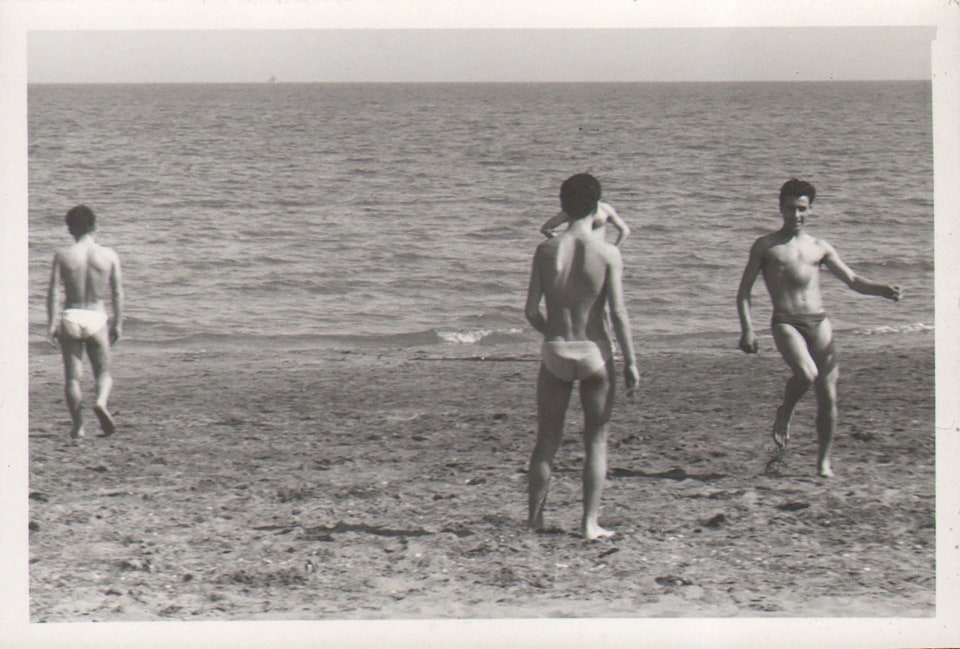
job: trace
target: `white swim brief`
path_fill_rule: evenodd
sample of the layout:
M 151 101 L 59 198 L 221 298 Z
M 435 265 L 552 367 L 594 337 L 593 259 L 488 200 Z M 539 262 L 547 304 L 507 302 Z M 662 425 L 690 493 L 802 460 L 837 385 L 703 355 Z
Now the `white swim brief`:
M 84 340 L 91 337 L 100 331 L 107 325 L 108 317 L 104 311 L 78 308 L 69 308 L 64 310 L 61 317 L 59 330 L 61 335 L 74 340 Z
M 608 361 L 612 356 L 612 350 L 608 347 L 603 348 L 594 341 L 544 341 L 541 350 L 541 357 L 544 365 L 550 373 L 560 380 L 567 381 L 581 380 L 592 376 L 604 370 Z

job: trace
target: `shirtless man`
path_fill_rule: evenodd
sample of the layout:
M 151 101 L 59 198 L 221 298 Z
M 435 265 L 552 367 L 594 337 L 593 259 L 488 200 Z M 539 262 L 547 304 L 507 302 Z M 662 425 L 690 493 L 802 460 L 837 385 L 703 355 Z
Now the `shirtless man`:
M 825 314 L 820 287 L 820 269 L 823 265 L 854 291 L 897 301 L 902 297 L 901 287 L 876 283 L 857 275 L 846 265 L 828 242 L 809 235 L 803 228 L 811 212 L 816 190 L 809 182 L 791 179 L 782 186 L 780 194 L 780 209 L 783 225 L 781 230 L 759 237 L 753 245 L 738 289 L 737 303 L 742 335 L 738 346 L 746 353 L 757 353 L 758 345 L 751 318 L 751 292 L 757 276 L 762 272 L 773 306 L 771 329 L 776 346 L 793 373 L 786 385 L 783 401 L 777 410 L 773 430 L 773 438 L 778 447 L 784 448 L 789 438 L 789 426 L 796 405 L 812 384 L 817 398 L 818 474 L 823 477 L 833 477 L 829 456 L 836 427 L 838 366 L 831 325 Z
M 525 312 L 529 323 L 543 335 L 542 358 L 537 385 L 538 429 L 529 469 L 529 530 L 544 530 L 543 514 L 554 458 L 561 441 L 566 412 L 574 382 L 578 380 L 584 420 L 585 463 L 583 473 L 583 504 L 582 535 L 587 541 L 614 535 L 598 523 L 600 501 L 606 475 L 606 436 L 613 403 L 615 380 L 613 353 L 606 317 L 607 311 L 626 363 L 625 378 L 628 392 L 635 388 L 639 378 L 622 286 L 622 260 L 618 248 L 593 234 L 592 225 L 599 198 L 599 183 L 589 174 L 577 174 L 561 185 L 560 198 L 563 211 L 572 219 L 568 229 L 538 245 L 534 257 Z M 546 313 L 541 312 L 540 300 L 545 299 Z
M 80 204 L 67 212 L 66 223 L 75 243 L 58 251 L 54 256 L 47 297 L 48 330 L 51 343 L 61 347 L 65 374 L 65 396 L 72 420 L 71 438 L 78 439 L 85 436 L 82 411 L 82 393 L 81 384 L 84 348 L 89 357 L 96 381 L 96 399 L 94 410 L 105 436 L 115 432 L 115 423 L 106 406 L 113 382 L 110 372 L 110 345 L 117 343 L 122 335 L 123 294 L 119 259 L 115 251 L 94 241 L 95 215 L 91 209 Z M 109 293 L 114 318 L 110 321 L 103 302 Z M 62 312 L 59 297 L 61 284 L 65 297 Z

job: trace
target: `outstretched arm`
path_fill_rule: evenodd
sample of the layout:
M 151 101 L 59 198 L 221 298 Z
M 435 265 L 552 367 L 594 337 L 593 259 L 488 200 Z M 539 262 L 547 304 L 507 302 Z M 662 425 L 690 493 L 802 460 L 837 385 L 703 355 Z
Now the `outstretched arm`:
M 534 258 L 530 278 L 525 309 L 525 316 L 532 327 L 542 334 L 545 330 L 546 322 L 543 314 L 540 308 L 540 303 L 542 296 L 542 281 L 540 277 L 539 267 L 540 249 L 538 248 Z
M 111 344 L 117 343 L 122 337 L 122 326 L 124 303 L 124 294 L 122 282 L 122 277 L 119 258 L 115 257 L 112 265 L 110 277 L 111 294 L 113 314 L 114 318 L 110 330 L 110 340 Z
M 631 231 L 629 227 L 616 212 L 613 207 L 606 203 L 599 203 L 598 208 L 606 214 L 607 219 L 618 231 L 618 235 L 615 241 L 615 246 L 620 246 L 623 241 L 629 236 Z
M 758 349 L 758 341 L 753 329 L 751 312 L 752 306 L 751 296 L 753 287 L 761 269 L 762 255 L 763 251 L 761 240 L 757 240 L 751 249 L 747 264 L 742 275 L 737 294 L 737 307 L 741 330 L 741 337 L 739 343 L 739 348 L 746 353 L 756 353 Z
M 54 256 L 51 268 L 51 272 L 48 286 L 47 299 L 48 337 L 53 345 L 57 344 L 56 333 L 57 335 L 57 322 L 60 314 L 59 295 L 59 289 L 61 274 L 59 254 Z
M 608 266 L 606 287 L 609 313 L 611 322 L 625 361 L 624 377 L 628 393 L 632 392 L 636 387 L 639 380 L 639 371 L 635 355 L 630 322 L 623 295 L 622 278 L 622 259 L 618 249 L 612 248 L 612 255 Z
M 887 285 L 875 282 L 858 275 L 844 263 L 834 248 L 828 242 L 822 242 L 826 250 L 823 262 L 831 272 L 853 290 L 864 295 L 878 296 L 895 301 L 899 301 L 903 295 L 901 287 L 897 285 Z
M 550 238 L 556 236 L 555 229 L 569 221 L 569 218 L 562 210 L 549 219 L 541 226 L 540 231 L 545 237 Z

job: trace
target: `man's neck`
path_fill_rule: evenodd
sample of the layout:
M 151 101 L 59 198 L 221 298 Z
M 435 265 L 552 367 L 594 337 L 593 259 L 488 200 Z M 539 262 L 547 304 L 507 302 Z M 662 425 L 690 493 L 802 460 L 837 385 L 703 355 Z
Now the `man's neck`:
M 788 241 L 792 239 L 799 239 L 804 233 L 803 228 L 796 230 L 784 226 L 778 231 L 783 241 Z
M 592 229 L 592 218 L 595 212 L 590 215 L 572 221 L 569 226 L 569 230 L 572 232 L 590 232 Z

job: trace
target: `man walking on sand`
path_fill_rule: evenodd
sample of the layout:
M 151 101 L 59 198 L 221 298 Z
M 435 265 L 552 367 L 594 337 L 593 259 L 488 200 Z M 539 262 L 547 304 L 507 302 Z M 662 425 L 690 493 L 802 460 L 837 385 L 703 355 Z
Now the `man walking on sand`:
M 779 202 L 783 224 L 780 230 L 760 237 L 754 242 L 738 290 L 737 303 L 742 335 L 738 346 L 746 353 L 757 353 L 758 345 L 751 318 L 751 292 L 757 276 L 762 272 L 773 306 L 771 330 L 776 346 L 793 373 L 786 385 L 782 404 L 777 409 L 772 436 L 778 447 L 784 448 L 788 442 L 790 423 L 796 404 L 812 384 L 817 397 L 818 473 L 821 477 L 833 477 L 833 473 L 829 456 L 836 427 L 838 366 L 831 325 L 825 314 L 820 287 L 820 269 L 823 265 L 854 291 L 898 301 L 902 296 L 901 288 L 876 283 L 857 275 L 846 265 L 828 242 L 809 235 L 803 227 L 811 212 L 816 190 L 809 182 L 792 179 L 782 185 Z
M 71 438 L 78 439 L 85 436 L 82 408 L 82 390 L 81 385 L 84 349 L 89 357 L 96 382 L 96 400 L 93 408 L 105 436 L 115 433 L 115 423 L 106 406 L 113 382 L 110 372 L 110 346 L 120 340 L 122 333 L 123 292 L 119 259 L 115 251 L 94 241 L 95 213 L 86 205 L 78 205 L 67 212 L 66 223 L 75 243 L 56 252 L 53 260 L 47 298 L 48 332 L 52 344 L 61 348 L 65 374 L 65 396 L 72 420 Z M 113 319 L 109 320 L 103 301 L 109 293 L 111 299 Z M 62 312 L 58 295 L 62 285 L 65 298 Z
M 588 174 L 577 174 L 566 180 L 560 190 L 561 207 L 571 220 L 566 231 L 541 243 L 535 251 L 525 311 L 527 320 L 544 338 L 541 350 L 542 359 L 537 385 L 538 431 L 529 469 L 529 529 L 541 532 L 544 528 L 543 517 L 554 457 L 561 442 L 566 411 L 574 382 L 578 380 L 584 420 L 585 463 L 583 473 L 583 505 L 582 534 L 586 541 L 614 535 L 598 523 L 600 501 L 606 475 L 606 437 L 614 398 L 615 375 L 612 346 L 606 321 L 608 312 L 626 364 L 625 375 L 627 391 L 633 391 L 639 378 L 622 286 L 622 260 L 618 248 L 593 234 L 592 225 L 600 194 L 600 183 Z M 540 310 L 541 299 L 545 300 L 546 314 Z

